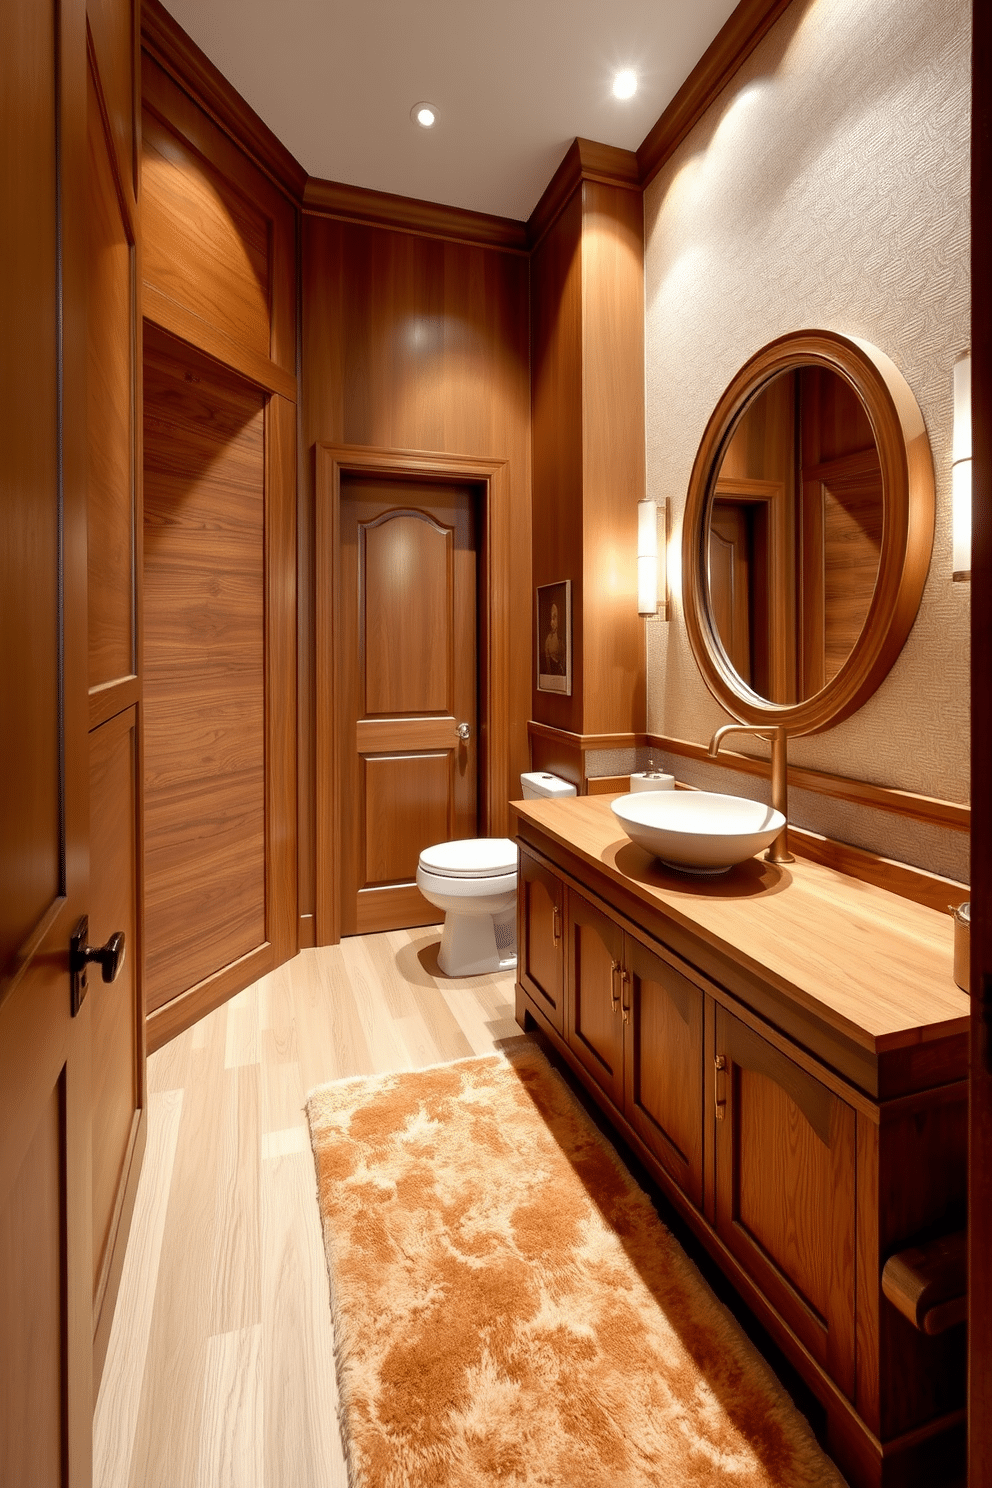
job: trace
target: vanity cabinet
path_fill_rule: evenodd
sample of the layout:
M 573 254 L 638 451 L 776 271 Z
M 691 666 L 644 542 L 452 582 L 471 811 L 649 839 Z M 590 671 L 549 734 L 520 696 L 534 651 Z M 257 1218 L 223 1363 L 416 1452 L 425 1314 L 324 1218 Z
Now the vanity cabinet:
M 721 1006 L 715 1009 L 714 1099 L 715 1150 L 715 1227 L 718 1236 L 812 1355 L 849 1398 L 853 1398 L 855 1378 L 856 1120 L 852 1107 Z
M 883 1296 L 880 1276 L 887 1257 L 908 1245 L 961 1227 L 964 1215 L 967 1125 L 967 998 L 953 985 L 950 919 L 809 861 L 780 868 L 754 860 L 723 881 L 692 885 L 621 837 L 604 797 L 518 805 L 519 849 L 517 1022 L 545 1033 L 804 1378 L 825 1409 L 828 1444 L 853 1488 L 906 1488 L 952 1481 L 963 1436 L 965 1367 L 963 1326 L 935 1338 L 919 1333 Z
M 569 1048 L 656 1159 L 696 1207 L 702 1208 L 703 1108 L 703 993 L 662 957 L 573 889 L 567 895 L 567 964 L 566 1037 Z
M 518 876 L 518 919 L 517 934 L 519 983 L 556 1032 L 563 1033 L 564 1023 L 564 887 L 560 878 L 530 855 L 521 852 Z

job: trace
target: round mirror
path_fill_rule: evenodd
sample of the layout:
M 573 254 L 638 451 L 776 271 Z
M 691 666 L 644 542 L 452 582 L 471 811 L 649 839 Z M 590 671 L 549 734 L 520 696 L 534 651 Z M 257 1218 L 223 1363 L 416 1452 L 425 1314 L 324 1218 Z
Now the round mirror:
M 774 341 L 749 361 L 726 390 L 707 426 L 690 479 L 683 536 L 684 601 L 689 638 L 703 677 L 726 710 L 740 721 L 780 723 L 796 734 L 818 731 L 840 721 L 864 702 L 893 664 L 915 619 L 929 563 L 933 531 L 933 472 L 922 416 L 908 385 L 888 358 L 868 345 L 828 332 L 803 332 Z

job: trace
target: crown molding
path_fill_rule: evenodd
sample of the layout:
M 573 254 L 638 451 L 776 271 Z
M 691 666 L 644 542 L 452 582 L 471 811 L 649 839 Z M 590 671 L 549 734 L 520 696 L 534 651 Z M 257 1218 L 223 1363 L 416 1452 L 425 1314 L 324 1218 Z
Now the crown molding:
M 523 255 L 528 252 L 527 224 L 513 219 L 310 177 L 303 188 L 302 197 L 304 213 L 355 223 L 490 248 Z
M 639 164 L 634 152 L 577 137 L 572 143 L 527 222 L 527 242 L 531 249 L 536 248 L 583 181 L 589 180 L 634 191 L 641 191 Z
M 670 157 L 681 142 L 730 81 L 762 39 L 788 7 L 792 0 L 741 0 L 662 114 L 636 151 L 641 188 L 646 187 Z
M 300 203 L 308 177 L 302 166 L 158 0 L 141 0 L 141 46 L 172 78 L 296 205 Z

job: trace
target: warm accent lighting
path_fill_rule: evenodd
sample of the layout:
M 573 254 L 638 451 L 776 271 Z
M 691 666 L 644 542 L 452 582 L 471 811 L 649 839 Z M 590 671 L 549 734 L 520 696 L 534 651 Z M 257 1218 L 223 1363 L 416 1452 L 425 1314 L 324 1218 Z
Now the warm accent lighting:
M 422 102 L 415 105 L 411 111 L 411 117 L 415 123 L 426 129 L 430 128 L 436 123 L 437 111 L 431 103 Z
M 954 410 L 952 454 L 952 576 L 955 581 L 971 580 L 971 517 L 972 495 L 971 469 L 972 449 L 971 416 L 971 355 L 966 353 L 954 365 Z
M 638 613 L 644 617 L 659 613 L 659 600 L 663 619 L 667 617 L 667 584 L 665 571 L 667 542 L 668 504 L 667 499 L 661 506 L 664 522 L 664 537 L 659 545 L 659 502 L 643 500 L 638 503 L 637 575 L 638 587 Z
M 637 88 L 637 76 L 632 70 L 623 70 L 616 74 L 613 85 L 613 94 L 619 99 L 628 99 L 633 96 Z

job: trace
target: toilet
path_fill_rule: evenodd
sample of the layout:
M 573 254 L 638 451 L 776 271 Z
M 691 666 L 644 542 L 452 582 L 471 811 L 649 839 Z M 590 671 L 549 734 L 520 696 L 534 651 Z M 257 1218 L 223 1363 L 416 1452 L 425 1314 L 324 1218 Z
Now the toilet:
M 438 958 L 440 972 L 449 977 L 467 976 L 513 969 L 516 965 L 516 898 L 518 861 L 516 844 L 509 838 L 460 839 L 428 847 L 421 853 L 415 880 L 425 900 L 444 912 L 445 918 Z M 531 772 L 520 775 L 523 798 L 576 796 L 576 787 L 549 773 Z

